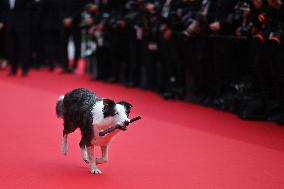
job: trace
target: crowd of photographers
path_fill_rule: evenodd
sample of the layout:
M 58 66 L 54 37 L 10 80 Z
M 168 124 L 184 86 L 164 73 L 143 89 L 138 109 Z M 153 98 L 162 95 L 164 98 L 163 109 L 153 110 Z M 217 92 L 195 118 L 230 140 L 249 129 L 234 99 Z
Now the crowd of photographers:
M 1 55 L 6 57 L 12 65 L 11 75 L 15 74 L 18 67 L 18 62 L 22 62 L 24 74 L 28 69 L 28 63 L 33 61 L 48 64 L 52 70 L 58 64 L 62 67 L 64 72 L 71 72 L 76 69 L 78 60 L 83 56 L 88 62 L 88 71 L 93 80 L 99 80 L 107 82 L 118 82 L 130 87 L 138 87 L 155 91 L 166 98 L 178 99 L 213 107 L 232 112 L 245 119 L 274 121 L 283 124 L 284 120 L 283 112 L 284 108 L 284 51 L 283 47 L 284 11 L 284 5 L 282 0 L 17 0 L 14 7 L 9 6 L 10 0 L 0 0 L 0 31 L 6 40 L 6 53 Z M 71 38 L 74 43 L 75 50 L 74 65 L 69 66 L 67 45 Z M 31 52 L 31 59 L 26 55 Z

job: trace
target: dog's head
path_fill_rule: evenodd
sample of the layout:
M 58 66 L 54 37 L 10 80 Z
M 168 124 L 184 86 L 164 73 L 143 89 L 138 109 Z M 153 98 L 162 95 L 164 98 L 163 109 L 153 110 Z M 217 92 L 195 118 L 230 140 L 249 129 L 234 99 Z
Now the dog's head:
M 122 123 L 126 121 L 129 121 L 128 117 L 130 113 L 132 107 L 133 107 L 130 103 L 123 101 L 122 101 L 115 103 L 113 100 L 109 99 L 103 99 L 103 103 L 104 107 L 103 110 L 104 118 L 110 117 L 114 117 L 117 123 Z
M 123 122 L 128 121 L 129 123 L 129 121 L 128 117 L 131 111 L 132 106 L 133 107 L 130 103 L 123 101 L 121 101 L 116 103 L 116 117 L 118 122 Z

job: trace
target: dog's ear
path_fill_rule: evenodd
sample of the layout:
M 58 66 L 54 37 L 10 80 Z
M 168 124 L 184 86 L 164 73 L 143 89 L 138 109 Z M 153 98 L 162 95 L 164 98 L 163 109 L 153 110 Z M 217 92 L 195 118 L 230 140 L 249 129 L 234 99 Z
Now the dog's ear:
M 115 102 L 113 100 L 109 99 L 103 99 L 103 103 L 106 107 L 106 105 L 112 105 L 110 106 L 115 105 Z
M 131 108 L 134 106 L 129 103 L 125 101 L 121 101 L 116 104 L 124 105 L 123 106 L 125 107 L 127 115 L 131 114 L 130 113 Z
M 113 116 L 114 116 L 116 112 L 115 111 L 115 105 L 116 105 L 114 101 L 110 99 L 103 99 L 103 103 L 104 107 L 103 109 L 104 117 Z

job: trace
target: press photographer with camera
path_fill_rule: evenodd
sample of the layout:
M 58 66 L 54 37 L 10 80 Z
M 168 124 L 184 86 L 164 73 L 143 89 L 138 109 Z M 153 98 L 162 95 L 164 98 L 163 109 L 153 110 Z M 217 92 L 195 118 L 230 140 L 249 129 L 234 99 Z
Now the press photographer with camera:
M 269 33 L 268 38 L 263 45 L 260 53 L 262 53 L 259 62 L 264 61 L 261 63 L 262 67 L 260 71 L 263 75 L 261 79 L 259 74 L 259 80 L 261 81 L 263 94 L 262 96 L 264 100 L 267 112 L 263 112 L 270 118 L 268 119 L 275 121 L 283 121 L 284 115 L 278 112 L 283 112 L 284 109 L 283 104 L 284 86 L 284 82 L 283 75 L 284 77 L 283 54 L 283 47 L 284 15 L 284 6 L 282 0 L 268 0 L 269 7 L 265 18 L 270 20 L 267 28 Z
M 187 100 L 193 102 L 202 103 L 208 105 L 210 105 L 220 98 L 221 95 L 225 93 L 226 88 L 229 82 L 230 78 L 225 79 L 226 73 L 229 69 L 230 72 L 232 69 L 227 63 L 233 56 L 232 56 L 234 44 L 230 39 L 235 37 L 235 32 L 239 25 L 239 20 L 234 19 L 236 14 L 235 7 L 238 2 L 237 0 L 228 1 L 224 0 L 216 0 L 212 1 L 208 0 L 203 0 L 200 9 L 195 17 L 184 32 L 185 35 L 189 37 L 195 37 L 197 41 L 194 43 L 195 57 L 193 66 L 194 70 L 190 80 L 192 87 L 187 92 Z
M 128 87 L 132 87 L 139 86 L 141 82 L 141 71 L 143 63 L 143 50 L 144 30 L 145 8 L 145 1 L 143 0 L 130 0 L 125 4 L 126 8 L 125 21 L 126 21 L 128 33 L 129 49 L 129 53 L 128 70 L 127 68 L 128 74 L 125 74 L 125 79 L 126 83 L 125 83 Z
M 143 25 L 143 61 L 142 70 L 144 71 L 142 74 L 142 80 L 141 87 L 145 89 L 149 89 L 157 91 L 159 91 L 159 83 L 161 80 L 161 75 L 159 71 L 161 66 L 160 56 L 159 51 L 160 53 L 159 33 L 160 21 L 160 16 L 157 7 L 152 3 L 146 3 L 145 6 L 145 13 Z
M 186 78 L 192 75 L 184 70 L 187 70 L 193 71 L 193 69 L 190 65 L 192 64 L 192 60 L 190 56 L 195 56 L 195 52 L 194 48 L 189 51 L 189 46 L 196 46 L 191 42 L 193 41 L 189 42 L 190 39 L 184 36 L 183 33 L 187 26 L 194 18 L 200 8 L 201 0 L 181 0 L 177 1 L 167 1 L 162 5 L 159 32 L 160 46 L 161 62 L 161 77 L 163 81 L 160 86 L 160 92 L 163 97 L 166 98 L 184 99 L 185 95 L 186 87 Z M 186 67 L 190 67 L 188 70 Z
M 81 27 L 83 31 L 84 38 L 83 44 L 86 46 L 85 49 L 86 50 L 84 55 L 89 61 L 90 65 L 91 79 L 94 80 L 105 80 L 109 78 L 110 60 L 110 23 L 112 7 L 111 2 L 106 0 L 102 1 L 100 0 L 96 1 L 92 0 L 87 0 L 82 14 L 82 18 Z
M 269 39 L 278 43 L 281 44 L 283 43 L 284 33 L 283 35 L 284 21 L 284 6 L 282 1 L 280 0 L 268 0 L 268 2 L 270 9 L 268 14 L 272 21 L 271 26 L 271 32 L 269 38 Z
M 40 54 L 37 54 L 39 59 L 44 61 L 44 63 L 48 65 L 50 71 L 54 70 L 56 66 L 60 61 L 60 53 L 62 49 L 59 48 L 63 45 L 61 44 L 62 30 L 62 14 L 59 0 L 41 0 L 39 4 L 37 18 L 36 16 L 38 30 L 40 37 L 36 36 L 36 40 L 40 40 L 38 45 L 37 52 Z
M 62 56 L 63 65 L 62 65 L 64 73 L 73 72 L 74 72 L 77 66 L 79 60 L 81 56 L 81 32 L 80 27 L 81 17 L 81 13 L 83 10 L 85 4 L 84 0 L 61 0 L 60 2 L 60 6 L 62 13 L 62 21 L 61 21 L 63 29 L 62 50 L 63 55 Z M 71 37 L 73 41 L 75 49 L 74 62 L 71 68 L 69 68 L 68 44 Z
M 95 64 L 93 64 L 96 68 L 92 74 L 92 80 L 103 80 L 107 82 L 116 82 L 121 81 L 121 79 L 127 63 L 128 63 L 128 52 L 127 27 L 126 22 L 124 16 L 126 13 L 124 5 L 125 5 L 125 1 L 107 1 L 109 0 L 96 1 L 88 0 L 83 13 L 83 19 L 81 24 L 81 28 L 84 28 L 84 31 L 88 30 L 87 32 L 92 36 L 87 40 L 94 40 L 96 45 L 96 49 L 94 53 Z
M 281 120 L 279 112 L 283 112 L 282 102 L 283 90 L 283 68 L 282 64 L 283 58 L 283 48 L 281 40 L 281 37 L 277 37 L 273 34 L 283 30 L 283 10 L 281 1 L 275 1 L 253 0 L 250 5 L 249 19 L 252 24 L 251 34 L 248 38 L 248 48 L 249 56 L 246 69 L 246 79 L 241 90 L 239 92 L 237 113 L 242 119 L 265 120 L 275 120 L 273 121 Z
M 125 83 L 126 81 L 125 77 L 127 66 L 129 61 L 128 52 L 129 48 L 128 35 L 128 27 L 125 18 L 126 10 L 125 6 L 126 0 L 122 0 L 124 1 L 118 1 L 115 3 L 113 1 L 111 15 L 108 25 L 109 23 L 109 30 L 111 34 L 109 37 L 110 43 L 110 62 L 107 72 L 108 70 L 108 77 L 105 81 L 110 83 L 117 82 Z
M 255 12 L 252 13 L 253 19 L 255 26 L 256 29 L 255 34 L 258 39 L 262 42 L 267 41 L 265 40 L 270 40 L 276 43 L 281 44 L 283 41 L 283 6 L 281 1 L 276 1 L 268 0 L 267 3 L 263 1 L 258 1 L 260 2 L 258 3 L 262 2 L 263 5 L 259 8 L 254 8 Z M 257 6 L 257 1 L 253 1 L 253 4 Z M 254 17 L 257 16 L 257 18 Z

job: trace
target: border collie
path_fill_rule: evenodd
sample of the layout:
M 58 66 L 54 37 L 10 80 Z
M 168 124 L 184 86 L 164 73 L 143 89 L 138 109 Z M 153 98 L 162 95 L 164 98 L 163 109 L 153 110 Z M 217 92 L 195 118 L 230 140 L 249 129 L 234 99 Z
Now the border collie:
M 59 97 L 56 106 L 56 112 L 57 116 L 63 119 L 64 128 L 63 131 L 63 140 L 61 149 L 63 154 L 67 156 L 67 135 L 79 128 L 81 132 L 82 137 L 79 144 L 81 151 L 83 160 L 90 165 L 90 171 L 94 174 L 101 174 L 102 172 L 98 169 L 97 164 L 106 163 L 108 160 L 108 151 L 110 143 L 119 132 L 118 129 L 104 136 L 99 136 L 100 131 L 112 127 L 117 124 L 123 125 L 130 121 L 128 118 L 132 106 L 130 103 L 123 101 L 116 103 L 113 100 L 100 98 L 92 91 L 82 88 L 78 88 Z M 102 156 L 101 158 L 96 158 L 94 154 L 94 146 L 98 146 L 101 148 Z M 119 130 L 126 130 L 126 125 Z

